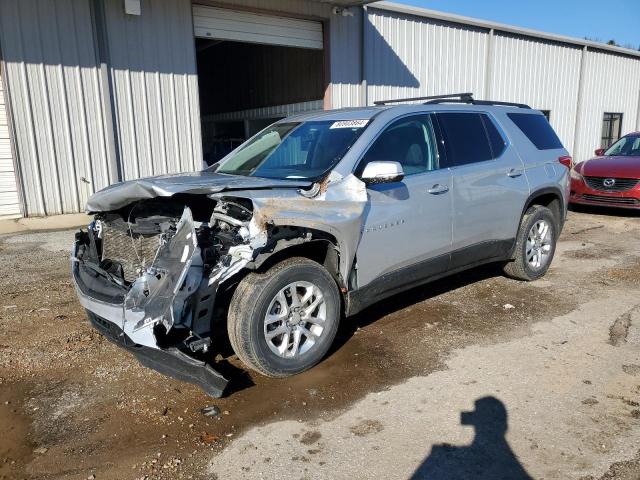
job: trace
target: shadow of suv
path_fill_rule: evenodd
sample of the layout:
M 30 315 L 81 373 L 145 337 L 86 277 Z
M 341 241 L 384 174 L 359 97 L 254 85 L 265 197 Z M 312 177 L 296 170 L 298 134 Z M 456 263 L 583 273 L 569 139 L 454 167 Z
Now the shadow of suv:
M 502 262 L 507 275 L 522 280 L 536 280 L 548 270 L 566 214 L 570 158 L 542 113 L 523 105 L 475 100 L 469 95 L 426 98 L 423 104 L 398 105 L 382 104 L 375 107 L 308 113 L 283 119 L 257 134 L 213 166 L 203 171 L 129 181 L 106 188 L 89 198 L 88 209 L 96 220 L 77 235 L 71 267 L 79 298 L 97 329 L 135 354 L 142 363 L 174 377 L 199 384 L 212 395 L 221 395 L 227 381 L 211 367 L 211 351 L 216 322 L 225 322 L 232 349 L 248 367 L 264 375 L 282 377 L 302 372 L 322 360 L 334 339 L 340 319 L 396 293 L 455 272 L 488 262 Z

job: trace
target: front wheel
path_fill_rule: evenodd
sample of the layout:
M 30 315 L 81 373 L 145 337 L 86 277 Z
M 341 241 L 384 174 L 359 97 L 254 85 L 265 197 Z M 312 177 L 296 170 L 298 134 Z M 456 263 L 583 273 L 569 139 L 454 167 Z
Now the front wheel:
M 340 318 L 340 296 L 336 283 L 326 269 L 316 262 L 305 258 L 297 257 L 283 261 L 264 273 L 251 273 L 240 282 L 231 300 L 228 317 L 228 331 L 231 345 L 241 361 L 250 368 L 264 375 L 274 377 L 285 377 L 305 371 L 319 362 L 327 352 L 335 338 Z
M 545 275 L 551 263 L 555 252 L 557 238 L 556 221 L 551 211 L 544 206 L 534 205 L 527 210 L 521 220 L 517 236 L 514 254 L 516 258 L 505 265 L 504 270 L 507 276 L 520 280 L 529 281 L 535 280 Z

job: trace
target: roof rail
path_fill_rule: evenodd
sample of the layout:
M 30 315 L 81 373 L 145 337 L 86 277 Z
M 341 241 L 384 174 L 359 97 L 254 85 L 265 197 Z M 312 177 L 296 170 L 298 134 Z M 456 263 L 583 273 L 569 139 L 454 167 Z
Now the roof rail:
M 476 105 L 501 106 L 505 106 L 521 108 L 526 109 L 532 109 L 529 105 L 520 103 L 506 102 L 501 101 L 485 100 L 476 100 L 472 98 L 467 100 L 465 99 L 435 99 L 424 103 L 427 104 L 455 103 L 464 103 Z
M 475 100 L 472 93 L 466 92 L 468 93 L 459 93 L 420 97 L 416 97 L 378 101 L 374 101 L 374 105 L 384 105 L 394 103 L 414 101 L 425 101 L 424 104 L 460 103 L 479 105 L 484 105 L 507 106 L 528 109 L 532 108 L 529 105 L 518 103 L 488 100 Z
M 415 97 L 396 99 L 377 101 L 374 102 L 374 105 L 385 105 L 391 103 L 396 103 L 413 101 L 432 100 L 442 100 L 449 99 L 453 100 L 457 99 L 460 101 L 467 100 L 467 102 L 473 100 L 472 93 L 452 93 L 454 94 L 449 94 L 430 96 L 419 97 Z

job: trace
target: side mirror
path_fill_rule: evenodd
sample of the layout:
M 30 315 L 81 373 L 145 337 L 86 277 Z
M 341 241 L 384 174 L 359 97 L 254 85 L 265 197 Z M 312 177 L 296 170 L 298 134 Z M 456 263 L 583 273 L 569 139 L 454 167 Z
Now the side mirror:
M 597 148 L 599 149 L 596 149 L 594 153 L 595 153 L 596 156 L 603 156 L 606 150 L 607 149 L 601 148 Z
M 400 163 L 393 161 L 373 161 L 367 164 L 361 176 L 361 180 L 367 184 L 373 184 L 392 183 L 401 181 L 404 177 L 404 172 Z

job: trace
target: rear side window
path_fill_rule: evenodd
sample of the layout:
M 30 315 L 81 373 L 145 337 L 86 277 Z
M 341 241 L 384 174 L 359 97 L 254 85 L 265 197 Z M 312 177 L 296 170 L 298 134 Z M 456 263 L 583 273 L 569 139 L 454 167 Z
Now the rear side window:
M 518 113 L 507 113 L 508 116 L 536 147 L 539 150 L 560 149 L 564 147 L 547 120 L 543 115 Z
M 437 116 L 443 138 L 447 162 L 448 166 L 457 166 L 480 162 L 494 159 L 501 155 L 505 148 L 505 141 L 491 120 L 485 114 L 469 112 L 451 112 L 449 113 L 438 113 Z

